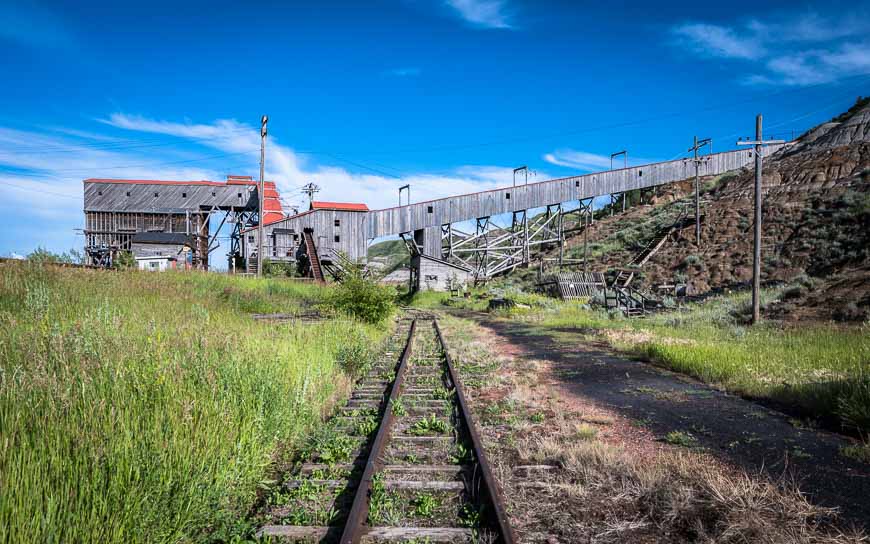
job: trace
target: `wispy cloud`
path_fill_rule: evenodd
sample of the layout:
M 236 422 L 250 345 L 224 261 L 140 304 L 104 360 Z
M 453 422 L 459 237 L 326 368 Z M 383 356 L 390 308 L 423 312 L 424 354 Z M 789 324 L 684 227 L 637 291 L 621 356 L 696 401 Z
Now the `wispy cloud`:
M 397 177 L 356 172 L 331 164 L 323 164 L 284 145 L 275 137 L 270 135 L 266 165 L 266 176 L 275 180 L 285 200 L 301 198 L 298 187 L 309 182 L 317 183 L 322 189 L 318 196 L 326 200 L 350 200 L 364 202 L 373 208 L 394 206 L 398 187 L 411 183 L 414 200 L 438 198 L 452 194 L 484 190 L 509 184 L 512 169 L 492 166 L 462 166 L 450 172 L 436 174 L 412 173 Z M 118 113 L 102 121 L 115 127 L 139 132 L 156 133 L 196 140 L 198 144 L 229 152 L 249 150 L 259 145 L 258 129 L 230 120 L 219 120 L 209 124 L 192 124 L 162 121 Z M 250 170 L 255 172 L 257 163 L 253 159 Z
M 419 76 L 422 72 L 421 68 L 413 67 L 402 67 L 388 70 L 384 72 L 387 75 L 398 77 L 412 77 Z
M 189 160 L 191 151 L 175 151 L 165 148 L 147 153 L 134 142 L 113 141 L 113 137 L 54 127 L 46 131 L 22 130 L 0 127 L 0 213 L 15 219 L 14 224 L 0 239 L 0 254 L 12 251 L 27 253 L 38 245 L 57 251 L 83 247 L 83 239 L 74 230 L 82 227 L 82 179 L 89 177 L 150 178 L 167 179 L 221 179 L 225 171 L 195 165 L 170 165 L 162 164 L 178 159 Z M 213 165 L 231 165 L 225 161 L 212 161 Z M 40 229 L 31 228 L 35 221 L 39 221 Z
M 82 179 L 92 177 L 185 180 L 223 180 L 226 174 L 254 174 L 258 171 L 259 145 L 258 127 L 233 120 L 217 120 L 206 124 L 160 120 L 137 115 L 116 113 L 99 120 L 108 133 L 58 127 L 29 131 L 0 127 L 0 212 L 25 223 L 38 219 L 44 228 L 27 230 L 14 238 L 0 236 L 0 253 L 14 251 L 26 253 L 39 244 L 58 251 L 82 245 L 81 236 L 77 238 L 73 230 L 82 226 Z M 277 183 L 285 203 L 305 206 L 308 202 L 298 189 L 305 183 L 314 182 L 323 188 L 318 196 L 325 200 L 366 202 L 372 209 L 396 205 L 398 186 L 410 184 L 414 201 L 438 198 L 457 193 L 478 191 L 511 185 L 512 168 L 493 165 L 466 165 L 440 173 L 414 172 L 395 177 L 367 173 L 332 164 L 330 159 L 298 153 L 270 133 L 267 147 L 266 176 Z M 364 163 L 366 159 L 353 157 L 354 161 Z M 165 142 L 154 135 L 165 135 Z M 539 173 L 537 179 L 543 179 L 546 175 Z M 220 158 L 218 152 L 228 155 Z
M 446 0 L 446 4 L 452 8 L 461 18 L 475 26 L 486 28 L 501 29 L 508 29 L 513 28 L 506 0 Z
M 560 149 L 551 153 L 545 154 L 542 158 L 547 162 L 556 165 L 586 171 L 590 171 L 607 169 L 611 166 L 610 157 L 601 155 L 568 149 Z
M 724 58 L 757 59 L 765 53 L 762 45 L 756 36 L 739 35 L 734 29 L 715 25 L 699 23 L 693 23 L 677 26 L 673 31 L 679 37 L 684 38 L 686 43 L 697 53 Z
M 739 25 L 719 25 L 695 22 L 681 24 L 671 29 L 678 43 L 702 57 L 734 60 L 746 63 L 753 61 L 759 68 L 747 68 L 748 73 L 740 77 L 746 84 L 787 85 L 798 86 L 832 82 L 847 77 L 870 73 L 870 42 L 866 31 L 870 26 L 870 20 L 865 13 L 842 14 L 835 18 L 822 16 L 817 13 L 807 13 L 797 16 L 767 20 L 751 19 Z

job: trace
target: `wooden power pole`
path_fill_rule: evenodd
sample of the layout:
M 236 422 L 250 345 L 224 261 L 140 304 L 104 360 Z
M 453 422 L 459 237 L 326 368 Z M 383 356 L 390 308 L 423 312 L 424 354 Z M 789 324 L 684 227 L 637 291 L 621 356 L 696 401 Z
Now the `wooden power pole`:
M 709 137 L 700 141 L 695 135 L 693 147 L 687 151 L 694 151 L 695 177 L 694 183 L 695 199 L 695 231 L 696 245 L 700 247 L 700 213 L 699 180 L 699 166 L 700 162 L 698 158 L 698 150 L 712 141 Z
M 784 143 L 784 140 L 763 140 L 762 129 L 762 114 L 757 114 L 756 119 L 756 135 L 754 141 L 738 141 L 736 145 L 753 145 L 755 154 L 754 214 L 754 247 L 752 293 L 752 324 L 760 322 L 760 292 L 761 258 L 762 214 L 762 161 L 763 145 Z
M 263 238 L 264 232 L 263 227 L 265 215 L 264 204 L 264 174 L 265 152 L 265 144 L 267 132 L 267 128 L 268 116 L 264 115 L 261 119 L 261 144 L 260 163 L 259 192 L 258 223 L 258 242 L 257 265 L 257 277 L 262 276 L 263 250 Z

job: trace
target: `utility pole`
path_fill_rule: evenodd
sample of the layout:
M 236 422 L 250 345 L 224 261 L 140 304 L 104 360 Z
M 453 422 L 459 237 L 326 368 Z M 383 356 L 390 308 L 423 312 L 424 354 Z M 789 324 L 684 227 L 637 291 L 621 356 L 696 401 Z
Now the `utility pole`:
M 261 119 L 261 142 L 260 165 L 259 192 L 258 243 L 257 266 L 257 277 L 262 276 L 263 248 L 263 226 L 265 214 L 264 207 L 264 174 L 265 152 L 265 146 L 267 131 L 268 116 L 263 115 Z
M 699 186 L 699 167 L 700 161 L 698 158 L 698 150 L 712 141 L 709 137 L 700 141 L 695 135 L 693 147 L 687 151 L 694 151 L 695 177 L 694 183 L 695 197 L 695 231 L 696 245 L 700 246 L 700 237 L 701 233 L 700 226 L 700 209 Z
M 752 298 L 752 324 L 760 322 L 760 295 L 761 256 L 762 212 L 762 154 L 764 145 L 784 143 L 784 140 L 762 140 L 762 114 L 757 114 L 756 119 L 756 139 L 752 141 L 738 141 L 736 145 L 753 145 L 755 154 L 754 216 L 754 246 L 753 269 Z
M 309 199 L 309 204 L 311 208 L 313 201 L 313 197 L 315 193 L 320 191 L 320 187 L 313 183 L 310 182 L 304 186 L 303 185 L 302 192 L 308 195 Z

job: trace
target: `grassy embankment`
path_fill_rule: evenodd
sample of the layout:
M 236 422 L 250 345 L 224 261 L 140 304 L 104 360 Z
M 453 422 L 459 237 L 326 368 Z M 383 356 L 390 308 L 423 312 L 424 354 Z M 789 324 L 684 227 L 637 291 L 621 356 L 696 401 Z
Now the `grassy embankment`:
M 346 393 L 350 380 L 334 360 L 342 346 L 377 343 L 384 329 L 344 320 L 300 327 L 253 322 L 249 312 L 285 312 L 322 299 L 326 290 L 312 285 L 194 273 L 153 274 L 59 269 L 24 265 L 0 266 L 0 472 L 0 542 L 137 542 L 226 541 L 250 531 L 244 519 L 277 451 L 293 447 L 339 396 Z
M 536 328 L 553 335 L 584 333 L 607 341 L 616 348 L 643 357 L 663 366 L 748 397 L 771 400 L 801 416 L 844 427 L 865 437 L 870 433 L 870 325 L 847 327 L 821 324 L 781 327 L 771 321 L 754 328 L 742 324 L 749 302 L 749 293 L 739 293 L 688 306 L 684 311 L 658 314 L 643 320 L 631 320 L 577 303 L 561 302 L 534 295 L 523 295 L 521 301 L 531 306 L 499 313 L 510 318 L 526 321 Z M 443 304 L 447 297 L 428 293 L 419 295 L 415 303 L 431 307 Z M 479 310 L 486 306 L 480 300 L 474 298 L 451 303 Z M 770 290 L 763 293 L 762 302 L 769 303 L 779 295 L 779 291 Z

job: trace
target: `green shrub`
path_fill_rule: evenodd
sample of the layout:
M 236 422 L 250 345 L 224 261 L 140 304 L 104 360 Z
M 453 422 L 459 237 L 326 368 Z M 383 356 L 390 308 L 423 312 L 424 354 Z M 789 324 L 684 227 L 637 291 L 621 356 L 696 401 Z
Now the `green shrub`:
M 297 268 L 295 263 L 276 261 L 272 261 L 268 259 L 264 259 L 263 264 L 263 275 L 269 277 L 293 277 L 297 276 Z
M 355 330 L 351 330 L 345 340 L 336 352 L 336 361 L 343 370 L 350 375 L 355 377 L 361 375 L 372 360 L 372 349 L 369 342 L 369 338 L 361 331 Z
M 697 265 L 701 263 L 701 258 L 697 255 L 691 254 L 693 255 L 688 255 L 684 260 L 683 262 L 685 266 L 693 266 Z
M 128 251 L 120 251 L 114 261 L 113 265 L 115 268 L 123 270 L 136 268 L 136 260 L 132 253 Z
M 381 323 L 394 312 L 396 292 L 394 288 L 381 285 L 371 279 L 363 277 L 358 271 L 352 271 L 344 278 L 343 282 L 336 286 L 327 298 L 327 302 L 333 309 L 352 316 L 369 323 Z

